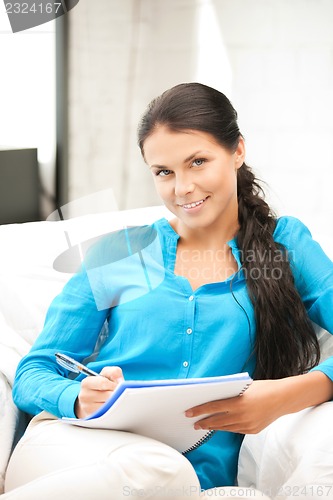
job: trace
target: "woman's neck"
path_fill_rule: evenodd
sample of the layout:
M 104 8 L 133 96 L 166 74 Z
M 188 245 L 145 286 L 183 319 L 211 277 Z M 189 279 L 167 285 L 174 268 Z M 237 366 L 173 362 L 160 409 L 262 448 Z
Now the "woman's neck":
M 203 228 L 199 227 L 194 228 L 184 225 L 180 219 L 171 219 L 170 224 L 180 237 L 180 242 L 187 247 L 195 248 L 199 250 L 212 249 L 218 250 L 222 247 L 236 235 L 239 229 L 239 225 L 238 220 L 233 221 L 226 225 L 212 226 Z

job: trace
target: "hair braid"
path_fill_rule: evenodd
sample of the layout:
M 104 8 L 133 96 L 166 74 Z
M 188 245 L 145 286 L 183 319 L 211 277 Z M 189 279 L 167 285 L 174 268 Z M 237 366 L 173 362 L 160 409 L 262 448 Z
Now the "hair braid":
M 248 290 L 255 312 L 257 333 L 254 351 L 256 358 L 255 378 L 278 378 L 303 373 L 319 362 L 319 344 L 312 325 L 308 317 L 302 301 L 295 287 L 286 249 L 274 241 L 273 234 L 276 224 L 276 219 L 270 208 L 261 196 L 263 192 L 250 168 L 244 163 L 238 171 L 238 188 L 239 220 L 240 228 L 236 239 L 242 255 L 242 263 L 247 279 Z

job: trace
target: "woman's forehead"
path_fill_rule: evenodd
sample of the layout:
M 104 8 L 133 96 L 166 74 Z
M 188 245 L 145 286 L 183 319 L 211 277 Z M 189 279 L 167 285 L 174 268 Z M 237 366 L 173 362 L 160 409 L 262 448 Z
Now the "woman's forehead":
M 221 147 L 209 133 L 196 130 L 190 130 L 173 131 L 164 126 L 160 126 L 144 141 L 144 153 L 147 163 L 152 164 L 163 164 L 165 160 L 175 158 L 183 160 L 196 151 L 213 149 L 217 147 Z

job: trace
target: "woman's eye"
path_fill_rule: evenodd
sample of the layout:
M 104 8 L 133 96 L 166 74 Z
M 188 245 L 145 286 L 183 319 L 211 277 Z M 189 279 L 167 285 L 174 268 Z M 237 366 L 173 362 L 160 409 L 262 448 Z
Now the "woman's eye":
M 194 166 L 201 166 L 204 164 L 205 160 L 205 159 L 202 158 L 198 158 L 194 160 L 192 164 Z
M 157 176 L 166 176 L 170 175 L 171 171 L 167 169 L 162 169 L 164 170 L 159 170 L 154 174 Z

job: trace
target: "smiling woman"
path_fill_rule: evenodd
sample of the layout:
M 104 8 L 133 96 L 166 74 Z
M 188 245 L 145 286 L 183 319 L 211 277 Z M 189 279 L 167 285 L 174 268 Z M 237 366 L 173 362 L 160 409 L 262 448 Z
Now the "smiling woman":
M 106 268 L 102 267 L 113 251 L 107 237 L 93 247 L 84 265 L 50 306 L 44 328 L 30 352 L 19 364 L 13 392 L 16 404 L 31 414 L 42 413 L 34 419 L 12 456 L 7 473 L 8 498 L 44 498 L 48 487 L 58 499 L 71 484 L 75 497 L 118 500 L 140 483 L 145 498 L 158 498 L 156 487 L 167 497 L 184 498 L 184 487 L 196 499 L 202 489 L 235 485 L 239 452 L 244 434 L 257 433 L 279 417 L 329 400 L 333 395 L 333 358 L 319 364 L 319 346 L 311 320 L 333 334 L 333 265 L 304 225 L 293 217 L 276 217 L 265 200 L 259 184 L 245 160 L 244 140 L 237 124 L 237 114 L 227 97 L 206 85 L 190 83 L 177 85 L 151 102 L 139 125 L 138 138 L 142 154 L 152 173 L 157 191 L 175 217 L 171 220 L 161 219 L 137 232 L 154 231 L 158 245 L 142 251 L 149 259 L 137 258 L 134 263 L 144 266 L 144 276 L 163 276 L 158 283 L 127 301 L 116 300 L 125 292 L 130 296 L 137 285 L 129 259 L 119 259 Z M 244 372 L 256 379 L 242 396 L 215 401 L 187 409 L 185 416 L 195 419 L 195 428 L 216 430 L 210 439 L 184 456 L 160 443 L 133 434 L 62 426 L 59 417 L 87 417 L 109 398 L 121 378 L 133 380 L 196 378 Z M 56 365 L 54 352 L 63 352 L 81 362 L 92 354 L 101 330 L 106 323 L 110 334 L 88 367 L 101 376 L 72 380 L 66 371 Z M 96 279 L 90 280 L 89 266 L 93 256 L 94 271 Z M 234 491 L 231 498 L 246 498 L 243 491 Z M 76 449 L 75 465 L 67 450 Z M 103 297 L 103 307 L 95 298 Z M 29 468 L 23 466 L 29 457 Z
M 220 238 L 230 239 L 234 235 L 238 225 L 237 188 L 237 170 L 242 165 L 244 158 L 244 140 L 240 140 L 235 151 L 231 152 L 219 144 L 209 133 L 193 130 L 187 130 L 183 132 L 175 132 L 164 126 L 160 126 L 145 140 L 144 156 L 154 175 L 155 186 L 166 207 L 179 217 L 179 224 L 185 230 L 187 226 L 193 224 L 196 231 L 202 226 L 206 232 L 214 232 L 218 229 Z M 195 215 L 195 220 L 190 218 Z
M 230 151 L 223 146 L 209 133 L 196 130 L 173 131 L 164 125 L 157 125 L 153 133 L 146 138 L 144 148 L 144 156 L 152 172 L 157 192 L 166 206 L 177 218 L 169 223 L 181 237 L 178 246 L 175 273 L 186 277 L 194 290 L 210 282 L 224 281 L 237 270 L 237 264 L 226 244 L 234 235 L 238 228 L 237 177 L 237 170 L 242 165 L 245 153 L 244 142 L 241 137 L 235 151 Z M 198 247 L 201 251 L 201 259 L 191 263 L 184 257 L 187 253 L 195 251 Z M 207 261 L 207 251 L 220 252 L 222 249 L 224 256 L 223 261 L 213 260 Z M 201 247 L 205 240 L 205 248 Z
M 249 294 L 254 305 L 257 323 L 256 355 L 257 359 L 256 376 L 274 378 L 294 374 L 312 367 L 319 360 L 319 349 L 317 341 L 300 296 L 295 288 L 287 254 L 279 262 L 270 260 L 271 251 L 280 249 L 280 243 L 275 241 L 273 233 L 277 227 L 277 221 L 269 206 L 261 196 L 262 191 L 251 170 L 244 161 L 245 156 L 244 141 L 237 124 L 237 114 L 230 102 L 222 93 L 204 85 L 194 83 L 177 85 L 153 101 L 141 122 L 139 130 L 139 144 L 144 158 L 158 174 L 165 172 L 163 182 L 155 181 L 156 187 L 166 206 L 178 217 L 170 224 L 180 236 L 179 249 L 193 248 L 197 245 L 219 249 L 237 234 L 238 246 L 242 253 L 242 266 L 250 278 L 247 283 Z M 280 280 L 265 279 L 261 271 L 259 279 L 252 279 L 253 269 L 257 270 L 281 268 L 282 275 Z M 192 164 L 199 148 L 198 159 L 202 160 L 202 150 L 208 158 L 198 168 Z M 253 252 L 264 259 L 246 258 Z M 289 354 L 285 352 L 286 341 L 290 346 Z M 276 316 L 280 318 L 279 326 L 275 320 Z M 200 201 L 192 208 L 191 204 Z

